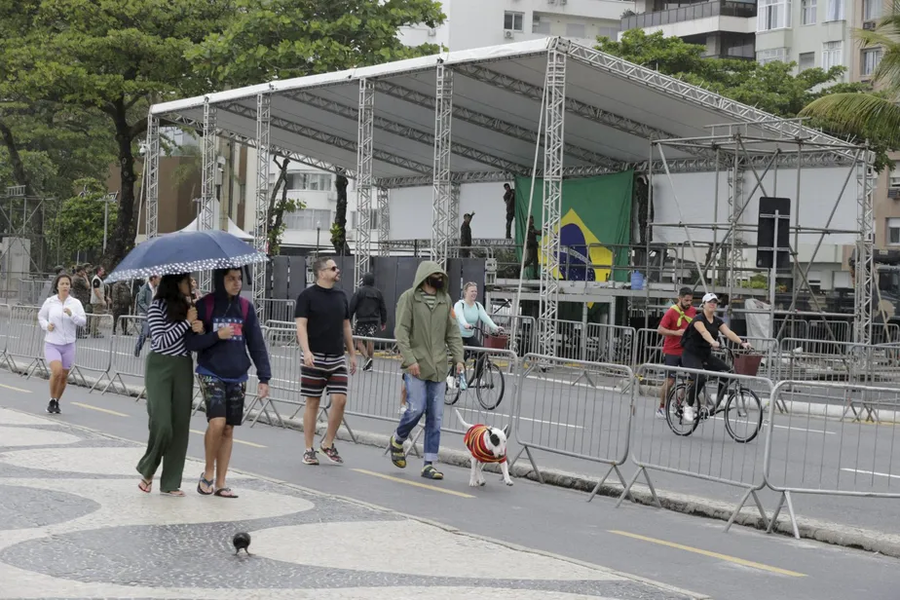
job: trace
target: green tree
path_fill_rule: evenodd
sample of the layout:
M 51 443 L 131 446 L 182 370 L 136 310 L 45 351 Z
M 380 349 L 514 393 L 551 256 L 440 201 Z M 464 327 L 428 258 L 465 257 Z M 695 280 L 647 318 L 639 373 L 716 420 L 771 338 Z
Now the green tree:
M 103 244 L 104 230 L 104 198 L 107 194 L 104 183 L 93 179 L 82 179 L 75 182 L 78 193 L 63 201 L 55 220 L 50 223 L 48 228 L 64 262 L 72 261 L 79 253 L 83 256 L 90 254 L 97 257 Z M 114 223 L 118 212 L 118 203 L 109 203 L 109 224 Z
M 133 244 L 136 227 L 134 216 L 136 208 L 135 140 L 145 133 L 147 108 L 151 102 L 203 92 L 209 89 L 210 81 L 194 74 L 186 53 L 208 35 L 221 32 L 233 14 L 235 0 L 21 0 L 5 4 L 0 11 L 0 30 L 17 32 L 16 36 L 3 38 L 0 48 L 0 72 L 5 72 L 4 89 L 18 98 L 30 102 L 54 102 L 73 109 L 86 109 L 101 114 L 113 132 L 116 161 L 121 173 L 120 209 L 109 241 L 106 259 L 111 265 L 117 263 Z
M 287 176 L 287 170 L 290 162 L 289 158 L 283 158 L 281 164 L 275 159 L 276 165 L 279 169 L 279 174 L 270 196 L 268 211 L 268 254 L 273 255 L 280 254 L 280 246 L 285 229 L 284 214 L 304 209 L 305 205 L 302 201 L 288 197 Z
M 851 134 L 860 131 L 868 132 L 870 139 L 879 140 L 891 148 L 900 147 L 900 74 L 900 1 L 894 0 L 892 13 L 879 21 L 875 30 L 854 30 L 853 34 L 864 47 L 879 46 L 883 49 L 882 60 L 873 75 L 873 81 L 882 93 L 878 94 L 861 94 L 850 90 L 821 97 L 804 108 L 801 114 L 827 120 L 836 130 Z

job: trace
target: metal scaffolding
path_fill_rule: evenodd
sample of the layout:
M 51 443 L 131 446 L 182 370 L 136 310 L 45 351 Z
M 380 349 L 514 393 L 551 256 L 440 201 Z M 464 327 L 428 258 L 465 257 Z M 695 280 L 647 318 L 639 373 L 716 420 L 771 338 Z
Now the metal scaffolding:
M 271 118 L 271 96 L 266 93 L 259 93 L 257 97 L 257 122 L 256 139 L 257 157 L 256 180 L 256 217 L 255 221 L 253 245 L 256 251 L 268 253 L 268 226 L 270 153 L 269 153 Z M 252 295 L 258 318 L 260 322 L 265 322 L 266 317 L 264 313 L 266 303 L 262 301 L 266 296 L 266 265 L 254 265 L 253 270 Z
M 460 234 L 460 207 L 461 187 L 459 183 L 455 182 L 451 182 L 451 187 L 449 217 L 450 237 L 451 241 L 448 252 L 450 258 L 459 258 Z
M 432 230 L 432 259 L 444 266 L 448 257 L 452 234 L 451 212 L 452 204 L 451 179 L 450 175 L 452 107 L 453 92 L 452 71 L 441 63 L 436 66 L 436 91 L 435 114 L 433 185 Z
M 198 229 L 205 231 L 213 230 L 213 220 L 214 204 L 217 200 L 215 187 L 216 183 L 217 153 L 216 121 L 217 113 L 217 108 L 209 102 L 208 97 L 204 103 L 203 124 L 201 182 L 201 205 L 198 225 Z M 200 274 L 199 288 L 204 292 L 212 291 L 211 272 L 203 270 Z
M 378 221 L 379 241 L 379 256 L 390 256 L 390 218 L 389 195 L 389 188 L 378 186 L 377 191 Z
M 858 163 L 856 170 L 857 186 L 857 226 L 859 233 L 855 250 L 855 293 L 857 309 L 854 313 L 853 328 L 854 343 L 868 345 L 872 338 L 872 320 L 873 298 L 875 282 L 874 253 L 875 234 L 874 229 L 874 213 L 873 194 L 875 176 L 870 161 Z
M 160 139 L 160 127 L 159 118 L 151 114 L 148 117 L 146 149 L 147 186 L 146 197 L 147 206 L 146 213 L 145 232 L 147 239 L 158 237 L 158 215 L 159 181 Z
M 564 149 L 564 132 L 566 105 L 566 53 L 551 50 L 548 55 L 545 84 L 544 147 L 542 219 L 541 223 L 545 262 L 540 266 L 539 347 L 541 352 L 550 356 L 555 355 L 556 333 L 558 311 L 560 234 Z
M 354 290 L 362 284 L 364 274 L 370 270 L 371 244 L 372 190 L 373 186 L 374 108 L 375 95 L 373 82 L 362 78 L 359 82 L 358 132 L 357 155 L 357 221 L 355 259 L 354 263 L 355 269 Z

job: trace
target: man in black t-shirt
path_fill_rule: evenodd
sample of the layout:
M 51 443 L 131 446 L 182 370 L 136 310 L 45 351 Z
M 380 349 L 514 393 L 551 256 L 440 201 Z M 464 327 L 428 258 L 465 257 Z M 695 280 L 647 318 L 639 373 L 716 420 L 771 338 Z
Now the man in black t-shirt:
M 730 371 L 729 365 L 712 354 L 712 350 L 720 348 L 719 336 L 723 335 L 735 343 L 745 348 L 750 348 L 750 344 L 741 340 L 716 314 L 718 299 L 714 293 L 706 293 L 702 299 L 702 312 L 695 317 L 682 337 L 683 352 L 681 366 L 685 368 L 700 370 L 722 372 Z M 682 417 L 684 421 L 693 421 L 699 413 L 699 407 L 695 413 L 694 406 L 697 395 L 705 385 L 707 376 L 691 374 L 690 378 L 695 383 L 691 387 L 691 392 Z M 718 391 L 719 397 L 723 393 L 725 383 L 720 381 Z
M 321 396 L 326 389 L 331 399 L 331 408 L 326 433 L 319 448 L 332 462 L 339 463 L 343 462 L 334 445 L 335 436 L 342 421 L 347 398 L 348 373 L 344 355 L 344 347 L 350 355 L 350 374 L 355 373 L 357 366 L 350 323 L 350 314 L 346 294 L 333 286 L 340 280 L 340 271 L 332 259 L 320 256 L 314 263 L 313 268 L 316 278 L 316 283 L 303 291 L 296 300 L 295 315 L 298 339 L 303 353 L 303 362 L 301 366 L 301 394 L 306 400 L 304 423 L 305 451 L 303 457 L 304 464 L 319 465 L 314 446 L 315 429 Z

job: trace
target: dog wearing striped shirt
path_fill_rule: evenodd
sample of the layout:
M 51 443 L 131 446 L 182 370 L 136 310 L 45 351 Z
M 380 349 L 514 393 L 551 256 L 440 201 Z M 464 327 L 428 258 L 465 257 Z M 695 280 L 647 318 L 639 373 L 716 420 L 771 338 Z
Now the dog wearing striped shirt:
M 470 479 L 469 483 L 470 487 L 484 486 L 486 482 L 483 473 L 485 463 L 499 463 L 502 474 L 502 480 L 507 486 L 512 486 L 513 482 L 509 474 L 509 469 L 507 459 L 507 441 L 509 430 L 509 424 L 503 430 L 482 424 L 471 425 L 465 422 L 457 409 L 456 414 L 459 421 L 466 430 L 464 443 L 470 452 Z

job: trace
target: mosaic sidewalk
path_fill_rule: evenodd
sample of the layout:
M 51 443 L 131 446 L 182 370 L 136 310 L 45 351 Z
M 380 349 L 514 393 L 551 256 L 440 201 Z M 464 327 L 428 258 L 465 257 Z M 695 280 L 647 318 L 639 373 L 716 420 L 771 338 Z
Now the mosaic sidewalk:
M 350 600 L 461 599 L 495 600 L 680 599 L 689 597 L 598 567 L 508 546 L 365 505 L 246 475 L 234 474 L 229 480 L 241 497 L 236 500 L 200 496 L 192 489 L 202 467 L 189 459 L 185 472 L 186 499 L 139 492 L 134 467 L 143 450 L 142 446 L 65 424 L 57 418 L 42 418 L 0 408 L 0 583 L 0 598 L 289 599 L 338 598 Z M 235 556 L 230 540 L 238 530 L 252 534 L 251 556 Z

